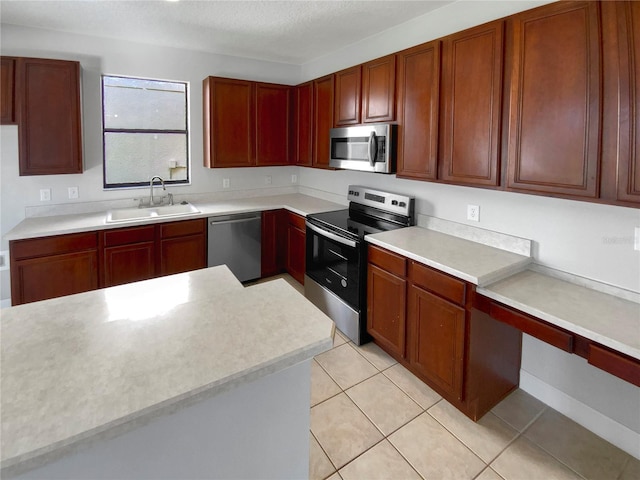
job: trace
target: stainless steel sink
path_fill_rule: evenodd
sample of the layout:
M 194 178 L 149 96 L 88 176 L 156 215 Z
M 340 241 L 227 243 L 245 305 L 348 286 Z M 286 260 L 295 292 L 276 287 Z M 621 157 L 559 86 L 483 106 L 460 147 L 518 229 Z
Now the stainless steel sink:
M 201 212 L 190 203 L 184 202 L 176 205 L 170 205 L 148 208 L 132 208 L 107 211 L 106 223 L 126 222 L 157 218 L 190 215 Z

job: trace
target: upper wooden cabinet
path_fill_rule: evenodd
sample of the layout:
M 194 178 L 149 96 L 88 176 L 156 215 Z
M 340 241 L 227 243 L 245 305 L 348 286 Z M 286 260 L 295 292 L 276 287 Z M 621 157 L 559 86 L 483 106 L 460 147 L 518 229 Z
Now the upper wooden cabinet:
M 397 53 L 397 72 L 398 154 L 397 176 L 429 180 L 437 179 L 438 136 L 441 41 L 434 41 Z
M 329 75 L 313 81 L 313 104 L 312 108 L 313 114 L 313 167 L 329 168 L 330 153 L 329 136 L 330 130 L 333 126 L 334 100 L 334 80 L 333 75 Z
M 283 85 L 270 84 L 216 77 L 208 77 L 203 82 L 204 158 L 204 165 L 211 168 L 220 167 L 236 167 L 262 165 L 288 165 L 290 158 L 291 87 Z
M 503 43 L 504 21 L 497 21 L 446 37 L 443 42 L 441 100 L 439 173 L 438 178 L 451 183 L 485 186 L 498 186 L 500 179 L 500 147 L 503 65 Z
M 300 85 L 295 88 L 295 117 L 294 121 L 295 125 L 295 163 L 298 165 L 311 166 L 313 162 L 313 127 L 314 123 L 313 110 L 313 82 L 307 82 Z
M 80 66 L 79 62 L 30 58 L 17 58 L 15 62 L 15 108 L 20 110 L 17 116 L 18 126 L 20 175 L 42 175 L 82 173 L 82 148 L 80 86 Z
M 395 98 L 396 66 L 396 55 L 390 55 L 368 62 L 362 65 L 362 123 L 388 122 L 394 121 L 396 117 Z
M 558 194 L 579 197 L 596 198 L 599 192 L 601 90 L 601 66 L 600 57 L 601 39 L 599 6 L 598 2 L 558 2 L 515 15 L 507 21 L 506 71 L 508 118 L 507 143 L 508 170 L 507 177 L 507 189 L 548 194 Z
M 16 58 L 10 57 L 0 57 L 0 124 L 12 124 L 16 123 L 16 91 L 15 86 Z
M 346 126 L 360 123 L 361 97 L 361 76 L 362 70 L 360 65 L 339 72 L 335 74 L 335 110 L 334 114 L 335 126 Z

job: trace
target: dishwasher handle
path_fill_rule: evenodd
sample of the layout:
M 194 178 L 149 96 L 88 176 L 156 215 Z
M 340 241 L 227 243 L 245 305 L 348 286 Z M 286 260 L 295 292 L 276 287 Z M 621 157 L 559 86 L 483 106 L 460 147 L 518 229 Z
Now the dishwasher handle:
M 239 223 L 257 221 L 261 221 L 261 215 L 252 215 L 248 216 L 240 216 L 242 217 L 233 216 L 210 217 L 209 220 L 210 225 L 218 225 Z

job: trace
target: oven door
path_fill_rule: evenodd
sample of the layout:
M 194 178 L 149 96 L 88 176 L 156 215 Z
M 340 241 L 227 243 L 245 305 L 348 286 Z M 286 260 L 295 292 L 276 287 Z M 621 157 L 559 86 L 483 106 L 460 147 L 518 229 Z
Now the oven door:
M 306 275 L 319 284 L 334 293 L 355 310 L 359 311 L 363 285 L 361 271 L 362 261 L 362 242 L 343 237 L 335 233 L 324 229 L 307 221 L 306 238 Z

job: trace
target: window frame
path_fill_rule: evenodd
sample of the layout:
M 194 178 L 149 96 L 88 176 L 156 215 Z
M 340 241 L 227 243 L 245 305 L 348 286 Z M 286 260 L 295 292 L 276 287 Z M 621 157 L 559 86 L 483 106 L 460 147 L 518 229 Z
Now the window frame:
M 189 81 L 171 80 L 145 77 L 122 75 L 106 74 L 102 73 L 100 77 L 101 100 L 102 160 L 103 190 L 113 190 L 133 188 L 143 188 L 149 186 L 149 181 L 132 182 L 122 183 L 107 183 L 106 139 L 106 133 L 159 134 L 184 134 L 186 137 L 186 179 L 178 180 L 165 179 L 163 178 L 165 185 L 191 185 L 191 164 L 189 103 L 190 93 L 190 85 Z M 117 78 L 147 81 L 154 81 L 166 83 L 183 84 L 185 87 L 185 110 L 184 114 L 185 122 L 185 130 L 167 129 L 143 129 L 109 128 L 105 128 L 105 78 Z

